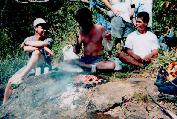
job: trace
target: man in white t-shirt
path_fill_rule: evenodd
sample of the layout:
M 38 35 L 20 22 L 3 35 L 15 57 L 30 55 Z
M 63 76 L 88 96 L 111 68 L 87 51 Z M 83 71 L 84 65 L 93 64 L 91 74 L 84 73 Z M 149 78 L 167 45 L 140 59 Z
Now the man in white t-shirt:
M 159 44 L 158 46 L 157 36 L 153 33 L 149 31 L 147 31 L 147 28 L 149 20 L 149 14 L 146 12 L 141 12 L 137 14 L 136 25 L 137 30 L 128 35 L 128 36 L 125 43 L 124 50 L 120 53 L 118 55 L 119 58 L 123 61 L 129 64 L 135 65 L 138 66 L 144 66 L 144 64 L 150 63 L 152 58 L 154 58 L 158 56 L 158 52 Z

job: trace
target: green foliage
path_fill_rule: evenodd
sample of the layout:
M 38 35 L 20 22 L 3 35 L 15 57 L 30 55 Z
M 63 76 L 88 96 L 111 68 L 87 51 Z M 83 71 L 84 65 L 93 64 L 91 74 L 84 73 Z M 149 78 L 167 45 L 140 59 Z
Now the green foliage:
M 0 41 L 1 49 L 0 47 L 1 64 L 1 76 L 6 79 L 16 72 L 18 68 L 14 67 L 16 64 L 20 64 L 20 59 L 17 58 L 20 57 L 21 53 L 19 46 L 27 36 L 33 35 L 34 31 L 32 25 L 33 20 L 37 17 L 42 17 L 48 21 L 51 27 L 50 32 L 51 30 L 51 36 L 54 40 L 53 48 L 52 49 L 55 53 L 56 57 L 54 59 L 60 57 L 61 53 L 61 49 L 67 44 L 74 44 L 78 30 L 77 24 L 73 18 L 73 14 L 77 9 L 89 5 L 78 2 L 70 2 L 66 0 L 52 0 L 51 2 L 43 3 L 38 3 L 20 4 L 13 1 L 8 1 L 8 5 L 5 5 L 5 1 L 1 1 L 1 6 L 0 4 L 1 12 L 1 20 L 0 37 L 1 43 Z M 153 29 L 159 32 L 159 34 L 166 33 L 168 29 L 174 28 L 175 32 L 176 30 L 177 21 L 176 14 L 176 0 L 154 0 L 153 3 Z M 165 65 L 169 62 L 175 57 L 173 55 L 171 60 L 170 57 L 172 56 L 165 53 L 159 55 L 158 61 L 161 65 Z M 117 52 L 113 49 L 112 53 L 114 56 Z M 108 57 L 109 53 L 105 51 L 105 57 Z M 10 54 L 10 58 L 6 56 Z M 21 67 L 23 63 L 19 66 Z M 15 70 L 12 68 L 16 68 Z M 13 57 L 16 56 L 16 58 Z
M 0 49 L 0 56 L 2 57 L 4 57 L 8 54 L 6 53 L 11 53 L 12 49 L 10 48 L 13 47 L 8 45 L 10 45 L 12 41 L 11 40 L 7 29 L 5 27 L 4 29 L 0 29 L 0 41 L 1 39 L 0 46 L 1 46 Z
M 53 35 L 54 43 L 52 50 L 57 54 L 59 53 L 57 52 L 62 50 L 61 49 L 64 45 L 73 43 L 74 37 L 75 39 L 75 34 L 77 33 L 76 29 L 76 25 L 77 25 L 74 19 L 73 18 L 73 11 L 77 10 L 75 9 L 77 8 L 73 6 L 69 7 L 65 7 L 65 6 L 69 6 L 69 3 L 64 3 L 64 6 L 60 8 L 60 9 L 53 13 L 53 12 L 49 14 L 46 17 L 50 20 L 48 21 L 52 21 L 51 24 L 51 30 Z
M 7 56 L 5 60 L 2 60 L 1 58 L 0 63 L 1 61 L 0 66 L 0 78 L 3 84 L 6 84 L 7 80 L 16 72 L 25 65 L 26 60 L 27 58 L 24 54 L 19 57 L 19 56 L 18 52 L 17 55 L 13 57 L 9 55 Z
M 157 59 L 159 64 L 161 65 L 159 66 L 167 67 L 168 64 L 173 61 L 177 61 L 176 52 L 176 50 L 174 49 L 170 51 L 161 51 Z
M 3 40 L 3 41 L 8 42 L 8 46 L 6 48 L 12 50 L 7 50 L 7 54 L 15 55 L 14 51 L 15 52 L 19 50 L 19 46 L 23 41 L 25 38 L 29 36 L 34 34 L 34 30 L 32 26 L 33 20 L 38 17 L 41 17 L 47 20 L 48 21 L 47 15 L 53 13 L 59 9 L 63 5 L 63 1 L 59 0 L 52 0 L 51 2 L 43 3 L 32 3 L 24 4 L 18 3 L 14 0 L 12 1 L 8 1 L 8 0 L 5 2 L 1 2 L 4 4 L 0 6 L 1 10 L 1 19 L 0 24 L 2 28 L 0 29 L 6 29 L 6 32 L 8 32 L 8 37 L 4 37 Z M 5 58 L 3 55 L 1 58 Z
M 134 93 L 133 97 L 131 98 L 134 100 L 138 102 L 138 103 L 143 102 L 147 103 L 148 101 L 149 103 L 149 97 L 146 95 L 142 93 Z
M 177 10 L 177 6 L 176 4 L 177 0 L 157 0 L 153 1 L 153 29 L 156 31 L 158 31 L 158 34 L 165 34 L 169 31 L 167 30 L 174 28 L 175 32 L 177 31 L 177 15 L 176 17 Z
M 130 77 L 132 74 L 132 72 L 125 72 L 121 73 L 123 72 L 117 72 L 119 73 L 115 73 L 111 76 L 113 76 L 113 79 L 124 79 Z

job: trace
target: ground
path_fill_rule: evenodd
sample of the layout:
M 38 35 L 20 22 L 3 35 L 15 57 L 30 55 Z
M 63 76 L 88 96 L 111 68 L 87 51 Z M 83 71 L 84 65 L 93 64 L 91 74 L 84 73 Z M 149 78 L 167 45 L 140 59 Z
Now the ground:
M 9 119 L 20 118 L 26 118 L 30 119 L 33 118 L 37 119 L 39 118 L 66 119 L 70 118 L 91 119 L 99 119 L 126 118 L 130 119 L 134 118 L 138 118 L 142 119 L 147 118 L 155 119 L 159 118 L 170 119 L 161 110 L 151 99 L 148 94 L 149 94 L 158 101 L 159 104 L 173 112 L 175 114 L 177 113 L 177 109 L 173 101 L 163 100 L 158 97 L 159 92 L 154 84 L 154 80 L 146 74 L 142 73 L 135 73 L 136 71 L 133 72 L 134 75 L 128 76 L 124 78 L 119 79 L 116 75 L 123 75 L 123 73 L 114 73 L 112 77 L 108 79 L 105 77 L 110 77 L 106 74 L 100 74 L 107 82 L 99 84 L 94 87 L 86 88 L 80 85 L 76 85 L 75 80 L 72 79 L 79 74 L 77 73 L 60 72 L 52 72 L 48 75 L 42 75 L 38 77 L 30 77 L 24 80 L 24 82 L 18 88 L 14 90 L 13 94 L 7 104 L 0 107 L 0 117 L 3 118 L 8 117 Z

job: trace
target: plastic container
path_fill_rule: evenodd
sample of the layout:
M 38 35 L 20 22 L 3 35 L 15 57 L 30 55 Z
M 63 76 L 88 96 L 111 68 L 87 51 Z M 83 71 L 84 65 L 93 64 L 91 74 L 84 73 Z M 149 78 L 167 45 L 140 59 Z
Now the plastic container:
M 44 74 L 48 74 L 49 72 L 49 67 L 45 67 L 44 70 Z

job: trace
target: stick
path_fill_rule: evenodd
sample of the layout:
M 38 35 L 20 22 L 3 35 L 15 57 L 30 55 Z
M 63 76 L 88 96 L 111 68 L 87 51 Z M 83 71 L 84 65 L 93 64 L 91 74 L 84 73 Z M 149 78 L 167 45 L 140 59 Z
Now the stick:
M 163 107 L 158 103 L 157 102 L 149 93 L 148 91 L 148 94 L 154 103 L 160 107 L 162 111 L 163 112 L 172 119 L 177 119 L 177 117 L 174 113 L 169 110 L 168 110 Z

